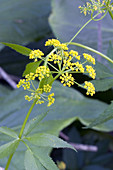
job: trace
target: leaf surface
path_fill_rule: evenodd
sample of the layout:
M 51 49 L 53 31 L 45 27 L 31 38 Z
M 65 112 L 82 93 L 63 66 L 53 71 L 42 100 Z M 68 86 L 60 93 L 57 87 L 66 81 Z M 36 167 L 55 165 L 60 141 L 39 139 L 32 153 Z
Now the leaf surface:
M 0 127 L 0 132 L 9 136 L 13 137 L 14 138 L 18 138 L 18 136 L 16 132 L 10 128 L 6 127 Z
M 69 148 L 75 150 L 74 147 L 73 147 L 69 144 L 61 139 L 53 135 L 45 133 L 38 133 L 36 134 L 35 134 L 31 136 L 27 136 L 26 139 L 33 144 L 39 146 L 47 147 L 60 148 Z

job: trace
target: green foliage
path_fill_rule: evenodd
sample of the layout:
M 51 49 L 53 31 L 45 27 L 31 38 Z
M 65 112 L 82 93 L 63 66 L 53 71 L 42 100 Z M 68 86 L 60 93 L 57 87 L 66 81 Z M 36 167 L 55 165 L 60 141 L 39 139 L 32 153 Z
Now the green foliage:
M 101 124 L 108 121 L 109 120 L 113 119 L 113 100 L 112 103 L 106 108 L 108 109 L 104 109 L 106 110 L 97 117 L 99 118 L 94 119 L 93 122 L 90 123 L 88 127 L 91 128 Z
M 16 0 L 10 0 L 10 2 L 7 0 L 1 0 L 0 3 L 0 14 L 1 18 L 0 23 L 1 27 L 0 32 L 0 41 L 5 42 L 10 42 L 22 44 L 26 44 L 32 41 L 37 38 L 39 38 L 47 34 L 50 30 L 48 22 L 48 17 L 51 10 L 50 1 L 48 0 L 42 0 L 44 1 L 38 0 L 20 0 L 14 1 Z
M 0 132 L 9 136 L 13 137 L 14 138 L 18 138 L 18 137 L 17 133 L 13 130 L 7 127 L 0 127 Z
M 38 146 L 48 147 L 59 148 L 63 148 L 67 147 L 65 148 L 70 148 L 74 150 L 75 150 L 74 147 L 73 147 L 66 142 L 53 135 L 45 133 L 36 133 L 38 134 L 34 134 L 30 136 L 29 134 L 27 137 L 24 138 L 26 139 L 31 143 Z
M 14 140 L 10 142 L 0 146 L 0 158 L 3 158 L 10 155 L 10 154 L 14 153 L 17 148 L 19 144 L 19 140 Z
M 44 85 L 49 84 L 52 86 L 53 81 L 53 77 L 51 73 L 50 72 L 50 76 L 48 77 L 43 78 L 40 82 L 39 87 L 39 88 L 43 88 Z
M 26 75 L 30 73 L 30 72 L 35 73 L 37 67 L 41 64 L 42 60 L 41 60 L 37 62 L 30 62 L 30 63 L 26 65 L 25 71 L 24 71 L 22 76 L 24 77 Z
M 108 63 L 107 65 L 101 64 L 103 63 L 96 62 L 96 66 L 95 67 L 97 75 L 97 77 L 96 75 L 97 80 L 93 80 L 92 82 L 95 86 L 97 92 L 100 91 L 105 91 L 111 88 L 112 88 L 113 84 L 113 64 L 109 62 Z M 113 50 L 112 45 L 113 44 L 109 43 L 109 47 L 107 53 L 107 54 L 109 57 L 109 58 L 113 59 Z M 109 64 L 109 67 L 106 66 Z
M 31 51 L 32 50 L 28 48 L 20 45 L 10 43 L 0 42 L 0 43 L 5 45 L 20 53 L 21 54 L 26 55 L 24 56 L 29 56 L 29 54 Z
M 67 1 L 69 0 L 61 1 L 63 0 L 56 1 L 58 0 L 53 0 L 52 3 L 52 12 L 49 18 L 50 25 L 56 37 L 63 42 L 68 42 L 78 30 L 79 29 L 90 19 L 90 15 L 83 16 L 85 15 L 81 14 L 80 13 L 80 9 L 78 8 L 81 4 L 82 7 L 84 5 L 86 1 L 80 0 L 73 0 Z M 97 26 L 97 22 L 93 21 L 92 21 L 84 28 L 76 38 L 74 41 L 88 46 L 94 48 L 92 49 L 97 49 L 97 45 L 98 41 L 97 32 L 98 27 Z M 108 48 L 109 40 L 111 40 L 113 44 L 113 23 L 110 16 L 108 14 L 102 21 L 101 25 L 102 29 L 102 31 L 103 53 L 107 54 L 106 53 Z M 79 54 L 81 50 L 82 52 L 85 51 L 79 48 Z M 74 49 L 78 50 L 78 47 L 74 48 Z
M 35 156 L 40 162 L 43 166 L 44 167 L 46 168 L 44 169 L 50 170 L 54 170 L 52 169 L 58 170 L 57 166 L 55 164 L 45 151 L 43 148 L 35 149 L 37 148 L 32 148 L 32 150 Z M 43 169 L 44 168 L 40 169 L 43 170 Z
M 43 170 L 45 169 L 41 164 L 34 154 L 31 150 L 27 150 L 25 153 L 25 158 L 24 162 L 25 168 L 27 170 L 31 169 L 34 170 L 38 169 Z
M 30 120 L 26 125 L 23 133 L 24 136 L 28 135 L 33 129 L 37 127 L 37 126 L 40 122 L 41 121 L 42 121 L 47 114 L 47 112 L 46 112 L 44 113 L 43 113 Z
M 53 90 L 55 94 L 55 98 L 56 100 L 54 105 L 52 106 L 44 120 L 45 121 L 53 120 L 55 121 L 68 119 L 72 118 L 73 120 L 77 119 L 81 121 L 84 125 L 88 125 L 96 118 L 102 113 L 106 110 L 109 105 L 104 103 L 97 100 L 92 99 L 92 100 L 85 97 L 79 92 L 71 88 L 66 87 L 64 88 L 61 84 L 60 82 L 56 81 L 53 85 Z M 10 90 L 10 94 L 6 97 L 5 97 L 0 106 L 1 110 L 0 118 L 0 122 L 1 126 L 8 123 L 9 127 L 13 127 L 22 124 L 23 120 L 25 116 L 23 113 L 25 113 L 28 111 L 29 103 L 25 101 L 24 97 L 26 93 L 22 88 L 11 91 Z M 34 118 L 38 114 L 47 112 L 47 108 L 44 104 L 43 107 L 39 106 L 35 106 L 33 111 L 33 115 L 31 115 L 31 118 Z M 102 125 L 97 127 L 98 130 L 111 131 L 113 130 L 112 123 L 109 123 L 109 120 L 108 122 Z M 18 122 L 17 122 L 13 120 L 18 119 Z M 45 127 L 47 134 L 47 129 L 49 128 Z M 51 125 L 47 125 L 52 127 L 54 127 Z M 8 107 L 6 109 L 5 105 L 6 106 Z M 59 130 L 58 126 L 57 127 Z

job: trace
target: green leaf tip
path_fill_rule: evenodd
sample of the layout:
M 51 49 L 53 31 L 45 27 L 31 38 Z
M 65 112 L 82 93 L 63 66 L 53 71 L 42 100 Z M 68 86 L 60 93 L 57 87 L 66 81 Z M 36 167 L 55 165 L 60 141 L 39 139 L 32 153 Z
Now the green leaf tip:
M 2 44 L 9 47 L 14 50 L 18 52 L 23 55 L 28 56 L 29 56 L 29 55 L 31 51 L 32 50 L 28 48 L 20 45 L 9 43 L 4 42 L 0 42 Z

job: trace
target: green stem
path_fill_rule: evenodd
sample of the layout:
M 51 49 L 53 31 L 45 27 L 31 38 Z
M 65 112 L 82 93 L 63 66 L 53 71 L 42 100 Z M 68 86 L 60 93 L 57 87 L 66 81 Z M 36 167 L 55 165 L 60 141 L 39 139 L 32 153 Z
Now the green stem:
M 9 157 L 9 158 L 6 165 L 5 170 L 8 170 L 11 160 L 14 154 L 13 152 Z
M 88 25 L 91 21 L 99 15 L 99 13 L 97 13 L 97 14 L 85 23 L 79 30 L 73 37 L 67 44 L 68 45 L 75 39 L 78 34 L 82 31 L 84 27 Z
M 46 57 L 44 64 L 44 66 L 47 66 L 47 62 L 49 55 L 50 55 L 56 51 L 57 49 L 58 48 L 54 48 Z
M 31 106 L 27 114 L 22 126 L 20 131 L 19 138 L 21 139 L 23 132 L 29 117 L 31 112 L 35 105 L 37 101 L 38 100 L 34 100 L 34 101 Z
M 113 60 L 108 57 L 102 53 L 94 49 L 84 45 L 78 43 L 72 42 L 69 44 L 72 45 L 78 46 L 82 48 L 86 49 L 95 53 L 101 56 L 110 62 L 113 63 Z

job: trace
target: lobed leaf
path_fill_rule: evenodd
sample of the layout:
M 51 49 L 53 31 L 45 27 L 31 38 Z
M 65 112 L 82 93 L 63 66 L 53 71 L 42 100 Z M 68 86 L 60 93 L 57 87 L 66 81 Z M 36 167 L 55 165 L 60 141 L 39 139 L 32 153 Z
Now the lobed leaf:
M 18 138 L 18 136 L 16 132 L 10 128 L 6 127 L 0 127 L 0 132 L 9 136 L 13 137 L 14 138 Z
M 28 56 L 29 56 L 29 54 L 31 51 L 32 50 L 28 48 L 17 44 L 8 43 L 2 42 L 0 42 L 0 43 L 5 45 L 9 47 L 23 55 Z
M 93 120 L 94 121 L 90 123 L 88 127 L 89 128 L 91 128 L 104 123 L 104 122 L 108 122 L 106 121 L 113 119 L 113 100 L 112 103 L 106 108 L 104 112 L 100 114 L 97 118 Z

